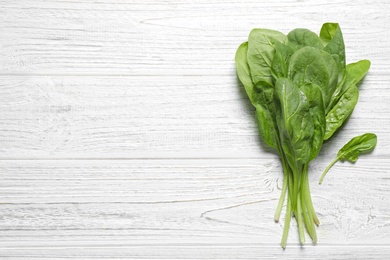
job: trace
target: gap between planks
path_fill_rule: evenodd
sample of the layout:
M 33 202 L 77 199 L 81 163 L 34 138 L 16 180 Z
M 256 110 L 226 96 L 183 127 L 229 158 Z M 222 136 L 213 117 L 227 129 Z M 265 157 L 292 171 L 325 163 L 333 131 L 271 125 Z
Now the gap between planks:
M 247 160 L 251 160 L 268 159 L 266 160 L 278 159 L 278 157 L 273 158 L 274 157 L 262 157 L 264 158 L 256 157 L 201 157 L 151 157 L 153 158 L 147 157 L 136 157 L 128 158 L 124 157 L 110 158 L 84 157 L 86 158 L 65 158 L 67 157 L 61 158 L 52 158 L 48 157 L 36 158 L 30 157 L 32 158 L 26 158 L 22 157 L 18 158 L 0 158 L 0 161 L 92 161 L 97 160 L 102 161 L 100 160 L 109 161 L 111 160 L 116 161 L 124 161 L 131 160 L 129 161 L 138 160 L 151 160 L 155 161 L 162 160 Z
M 229 76 L 233 74 L 229 73 L 212 73 L 194 74 L 190 73 L 178 74 L 172 73 L 174 74 L 155 74 L 157 73 L 145 74 L 146 73 L 141 74 L 137 73 L 137 74 L 110 73 L 79 73 L 81 74 L 73 73 L 0 73 L 0 77 L 24 77 L 28 76 L 39 77 L 154 77 L 158 78 L 163 77 L 206 77 L 225 76 Z M 386 73 L 383 73 L 383 77 L 387 75 Z
M 35 72 L 27 73 L 4 73 L 0 72 L 0 77 L 142 77 L 159 78 L 163 77 L 167 78 L 172 77 L 218 77 L 235 76 L 236 74 L 234 66 L 234 61 L 231 62 L 232 66 L 233 66 L 231 72 L 219 73 L 201 73 L 203 74 L 195 73 L 148 73 L 150 74 L 144 73 L 135 73 L 131 74 L 127 73 L 33 73 Z M 379 71 L 375 71 L 375 76 L 371 71 L 370 74 L 371 80 L 375 80 L 374 76 L 377 77 L 384 77 L 388 76 L 387 70 L 383 72 Z

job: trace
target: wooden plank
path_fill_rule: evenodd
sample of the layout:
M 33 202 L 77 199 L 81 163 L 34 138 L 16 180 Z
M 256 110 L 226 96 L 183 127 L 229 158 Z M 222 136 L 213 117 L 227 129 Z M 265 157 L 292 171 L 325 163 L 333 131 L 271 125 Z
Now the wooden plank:
M 291 246 L 284 251 L 278 247 L 273 247 L 257 245 L 238 245 L 234 244 L 218 245 L 207 245 L 185 246 L 181 245 L 167 246 L 168 245 L 159 246 L 159 245 L 147 247 L 143 245 L 137 246 L 127 246 L 125 241 L 116 246 L 80 246 L 67 247 L 24 249 L 26 248 L 8 248 L 3 251 L 5 259 L 50 259 L 54 260 L 73 259 L 94 260 L 98 259 L 102 260 L 115 259 L 149 259 L 153 260 L 158 259 L 296 259 L 311 260 L 332 259 L 339 260 L 362 259 L 368 260 L 377 259 L 387 259 L 390 254 L 390 247 L 384 246 L 349 246 L 347 247 L 335 245 L 327 246 L 317 246 L 309 248 L 302 248 L 298 246 Z
M 10 258 L 95 258 L 168 259 L 226 259 L 263 258 L 272 257 L 308 259 L 329 255 L 333 259 L 348 259 L 358 256 L 367 259 L 381 258 L 386 259 L 390 251 L 389 235 L 390 229 L 388 201 L 390 180 L 388 176 L 390 164 L 389 160 L 367 159 L 358 161 L 355 165 L 337 163 L 321 186 L 317 184 L 320 172 L 326 165 L 314 165 L 311 169 L 311 186 L 313 201 L 322 224 L 318 227 L 319 244 L 313 247 L 309 241 L 303 249 L 298 246 L 297 228 L 294 220 L 291 229 L 287 251 L 281 250 L 279 246 L 282 230 L 282 223 L 274 224 L 273 215 L 280 192 L 282 174 L 278 160 L 265 159 L 260 160 L 152 160 L 22 161 L 0 161 L 1 180 L 0 185 L 0 256 Z
M 249 102 L 243 89 L 237 82 L 236 75 L 227 76 L 191 77 L 117 77 L 103 76 L 99 77 L 41 76 L 0 76 L 0 158 L 6 159 L 21 158 L 216 158 L 256 158 L 263 157 L 274 158 L 273 154 L 267 153 L 264 145 L 260 144 L 252 107 Z M 372 156 L 383 158 L 389 158 L 390 139 L 388 127 L 390 120 L 390 92 L 387 86 L 388 76 L 378 79 L 369 74 L 360 88 L 360 100 L 351 118 L 340 133 L 331 141 L 324 145 L 323 156 L 333 156 L 341 146 L 354 136 L 366 132 L 378 133 L 379 143 Z
M 318 32 L 323 22 L 328 20 L 340 22 L 343 30 L 347 47 L 348 60 L 369 59 L 373 61 L 373 69 L 382 75 L 386 74 L 390 67 L 389 61 L 383 54 L 389 51 L 388 38 L 382 37 L 390 28 L 389 5 L 388 1 L 380 1 L 375 4 L 367 2 L 352 3 L 348 1 L 327 2 L 282 0 L 275 3 L 256 1 L 233 2 L 203 1 L 195 3 L 188 1 L 156 1 L 152 2 L 115 0 L 110 2 L 70 1 L 35 1 L 23 0 L 18 2 L 12 1 L 2 1 L 0 12 L 0 73 L 5 74 L 67 74 L 78 75 L 82 74 L 95 75 L 107 74 L 124 75 L 217 75 L 230 73 L 234 68 L 233 60 L 235 51 L 238 45 L 247 39 L 250 30 L 256 27 L 271 28 L 287 32 L 298 27 L 304 27 Z

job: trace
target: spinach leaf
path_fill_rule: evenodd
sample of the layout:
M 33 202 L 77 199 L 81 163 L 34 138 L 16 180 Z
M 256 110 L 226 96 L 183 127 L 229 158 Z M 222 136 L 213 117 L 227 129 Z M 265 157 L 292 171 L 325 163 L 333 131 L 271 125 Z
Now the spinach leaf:
M 240 80 L 243 84 L 247 94 L 251 102 L 255 106 L 256 110 L 255 116 L 256 117 L 260 135 L 267 145 L 274 149 L 278 148 L 277 147 L 277 141 L 276 137 L 278 136 L 276 132 L 275 127 L 273 116 L 274 110 L 272 102 L 273 98 L 273 87 L 263 88 L 255 88 L 252 82 L 250 71 L 247 61 L 247 57 L 248 43 L 244 41 L 239 47 L 236 53 L 235 59 L 236 63 L 236 68 L 237 74 Z
M 308 162 L 310 157 L 310 147 L 314 129 L 309 112 L 310 105 L 304 93 L 290 80 L 286 78 L 280 78 L 276 81 L 275 90 L 275 103 L 278 126 L 281 144 L 291 168 L 296 169 L 300 167 L 298 166 Z
M 283 44 L 279 42 L 276 42 L 275 46 L 274 44 L 275 52 L 274 57 L 272 61 L 271 72 L 272 70 L 272 75 L 275 81 L 279 78 L 286 77 L 287 77 L 288 73 L 288 66 L 289 60 L 292 55 L 295 52 L 287 45 Z
M 239 79 L 244 86 L 246 92 L 251 102 L 251 103 L 255 105 L 253 94 L 253 89 L 254 87 L 252 81 L 247 59 L 248 43 L 244 41 L 238 48 L 236 52 L 235 58 L 237 75 Z
M 254 85 L 254 94 L 256 98 L 255 100 L 256 104 L 260 104 L 269 111 L 272 115 L 274 118 L 275 110 L 275 105 L 273 101 L 274 97 L 274 86 L 264 82 L 259 82 Z
M 346 86 L 354 85 L 356 84 L 363 79 L 363 78 L 367 73 L 369 69 L 371 64 L 369 60 L 362 60 L 355 63 L 348 64 L 346 68 L 346 78 L 344 84 Z
M 312 142 L 310 148 L 311 151 L 309 160 L 313 160 L 318 154 L 321 148 L 324 139 L 326 120 L 325 111 L 325 107 L 322 100 L 322 94 L 320 89 L 317 85 L 311 84 L 306 84 L 300 87 L 301 91 L 305 94 L 309 103 L 309 111 L 313 125 L 313 129 L 314 129 Z
M 329 77 L 328 90 L 329 93 L 324 104 L 327 108 L 331 101 L 332 95 L 336 89 L 338 84 L 338 80 L 339 74 L 336 63 L 330 54 L 324 51 L 321 51 L 321 54 L 325 62 Z
M 259 132 L 264 141 L 268 144 L 271 148 L 278 149 L 278 136 L 276 127 L 275 116 L 275 105 L 273 101 L 274 97 L 274 86 L 268 84 L 264 84 L 264 82 L 260 82 L 254 85 L 254 90 L 256 97 L 256 118 L 259 128 Z
M 324 50 L 331 54 L 336 63 L 338 67 L 340 79 L 346 66 L 345 47 L 344 42 L 341 30 L 337 23 L 324 23 L 320 31 L 320 37 L 326 45 Z
M 292 30 L 287 36 L 288 40 L 288 45 L 295 51 L 296 51 L 306 46 L 310 46 L 319 49 L 323 49 L 324 45 L 320 38 L 319 38 L 317 34 L 307 29 L 303 29 L 300 28 Z
M 354 63 L 348 64 L 345 71 L 343 79 L 337 87 L 333 93 L 331 99 L 328 109 L 329 110 L 333 107 L 340 97 L 347 89 L 353 85 L 355 85 L 363 79 L 363 78 L 367 73 L 370 67 L 370 61 L 366 60 L 361 60 L 361 61 Z
M 360 155 L 373 151 L 377 143 L 377 136 L 372 133 L 367 133 L 362 135 L 354 137 L 346 144 L 340 149 L 335 160 L 333 160 L 325 170 L 321 176 L 319 183 L 321 184 L 324 178 L 331 167 L 339 160 L 344 161 L 349 161 L 353 163 L 356 162 Z
M 347 143 L 347 144 L 342 147 L 338 153 L 337 158 L 338 156 L 339 160 L 344 161 L 356 162 L 359 156 L 362 154 L 368 153 L 372 151 L 375 147 L 377 143 L 377 137 L 375 134 L 371 133 L 367 133 L 353 138 Z
M 249 33 L 248 44 L 248 50 L 247 57 L 248 63 L 251 73 L 252 80 L 254 84 L 261 82 L 265 82 L 271 85 L 275 85 L 274 84 L 271 71 L 272 61 L 274 57 L 275 51 L 274 47 L 277 41 L 283 43 L 286 41 L 287 37 L 283 34 L 277 31 L 265 29 L 254 29 Z
M 329 112 L 326 116 L 326 129 L 325 133 L 324 140 L 328 140 L 343 124 L 349 117 L 352 113 L 354 108 L 357 103 L 359 94 L 357 87 L 353 85 L 346 91 L 335 105 Z
M 270 147 L 277 150 L 278 148 L 278 135 L 276 130 L 274 121 L 273 116 L 270 111 L 260 104 L 256 104 L 256 110 L 255 114 L 257 123 L 258 124 L 259 134 L 263 141 Z
M 292 80 L 292 81 L 299 86 L 312 83 L 318 86 L 322 93 L 323 102 L 325 103 L 328 98 L 329 92 L 328 84 L 329 82 L 329 77 L 328 68 L 325 60 L 321 54 L 321 51 L 312 47 L 305 47 L 300 49 L 293 54 L 290 59 L 288 75 Z

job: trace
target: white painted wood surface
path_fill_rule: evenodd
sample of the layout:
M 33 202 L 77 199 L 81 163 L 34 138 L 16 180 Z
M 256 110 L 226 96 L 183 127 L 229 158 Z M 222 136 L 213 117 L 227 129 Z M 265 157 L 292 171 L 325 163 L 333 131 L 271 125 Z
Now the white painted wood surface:
M 390 259 L 390 130 L 390 37 L 390 3 L 386 1 L 171 1 L 85 1 L 12 1 L 0 0 L 0 258 L 8 259 L 279 259 Z M 272 28 L 286 32 L 299 26 L 318 31 L 322 23 L 335 20 L 341 24 L 347 48 L 347 60 L 371 59 L 372 68 L 360 88 L 360 100 L 350 120 L 336 137 L 324 145 L 319 158 L 311 164 L 311 182 L 313 201 L 322 223 L 318 230 L 319 244 L 299 247 L 295 222 L 291 228 L 288 247 L 284 252 L 279 245 L 283 225 L 274 223 L 272 218 L 280 191 L 281 171 L 278 159 L 259 143 L 252 109 L 236 79 L 233 57 L 237 47 L 254 27 Z M 320 173 L 342 145 L 352 137 L 368 131 L 378 133 L 378 146 L 371 155 L 362 157 L 355 165 L 338 163 L 328 175 L 323 185 L 316 185 Z

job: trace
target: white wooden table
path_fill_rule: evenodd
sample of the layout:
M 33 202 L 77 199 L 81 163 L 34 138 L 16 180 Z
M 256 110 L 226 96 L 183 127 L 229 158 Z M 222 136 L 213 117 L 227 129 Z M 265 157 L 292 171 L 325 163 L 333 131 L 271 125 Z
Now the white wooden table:
M 0 0 L 0 259 L 284 259 L 390 259 L 390 43 L 390 1 L 289 1 L 226 1 L 208 0 L 190 1 L 136 0 L 91 1 L 61 0 L 44 1 Z M 284 252 L 279 245 L 283 226 L 272 221 L 280 191 L 282 172 L 277 157 L 263 148 L 259 141 L 252 109 L 235 75 L 234 52 L 253 27 L 271 28 L 285 32 L 300 26 L 318 32 L 323 22 L 338 21 L 342 28 L 347 48 L 347 62 L 370 58 L 373 66 L 360 88 L 360 100 L 352 116 L 341 132 L 324 146 L 319 158 L 311 163 L 310 172 L 313 201 L 322 224 L 318 229 L 319 243 L 313 246 L 309 241 L 304 247 L 299 246 L 295 220 L 291 228 L 288 247 Z M 367 132 L 378 134 L 378 146 L 372 154 L 362 157 L 355 165 L 339 163 L 334 166 L 321 187 L 317 183 L 320 173 L 334 157 L 340 147 L 352 137 Z

